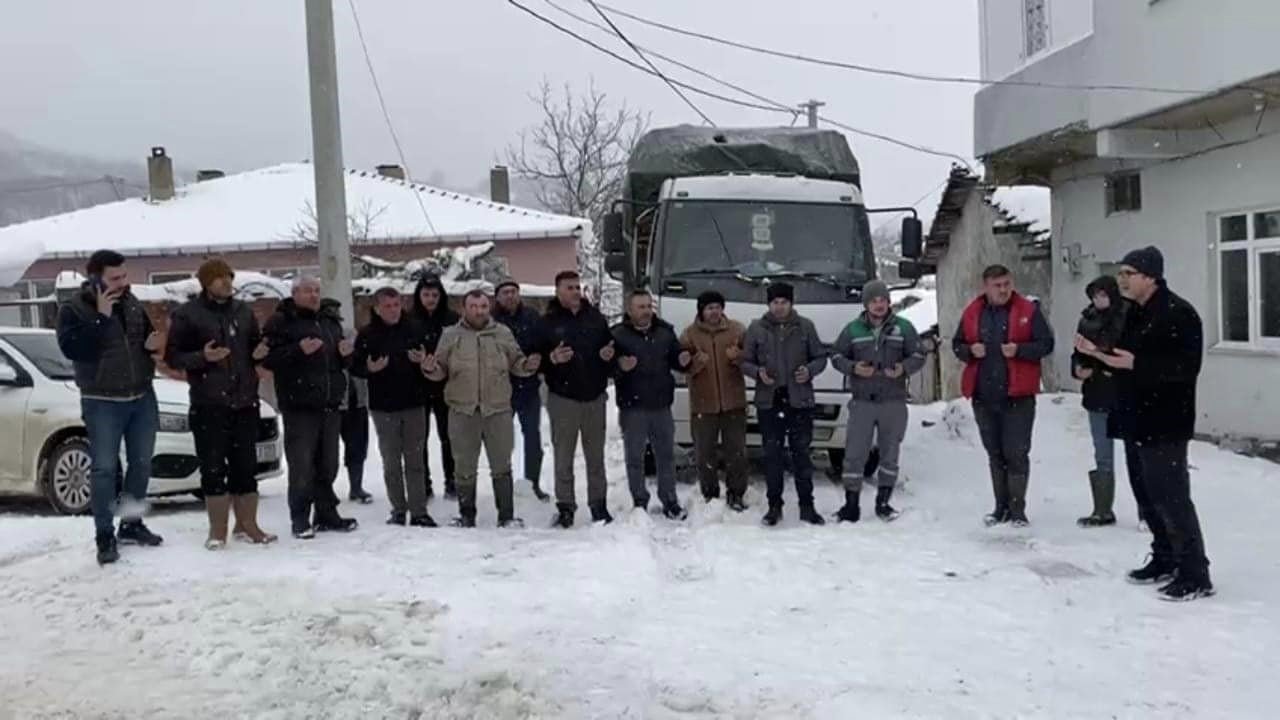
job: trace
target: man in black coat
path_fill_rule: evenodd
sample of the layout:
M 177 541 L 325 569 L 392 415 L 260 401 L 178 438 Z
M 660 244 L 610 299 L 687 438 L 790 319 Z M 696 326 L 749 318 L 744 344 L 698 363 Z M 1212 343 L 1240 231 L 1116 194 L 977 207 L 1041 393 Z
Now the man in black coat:
M 205 547 L 212 551 L 226 546 L 229 514 L 234 507 L 237 535 L 259 545 L 274 542 L 276 537 L 257 526 L 258 493 L 256 476 L 258 428 L 260 423 L 257 366 L 268 353 L 251 306 L 233 298 L 233 271 L 223 259 L 215 258 L 205 261 L 196 273 L 202 288 L 200 295 L 177 308 L 171 316 L 165 358 L 167 366 L 185 372 L 190 388 L 189 421 L 201 467 L 201 486 L 210 525 Z
M 548 387 L 547 409 L 551 424 L 555 472 L 555 491 L 558 513 L 555 524 L 563 528 L 572 527 L 577 508 L 573 472 L 575 451 L 581 435 L 587 472 L 589 509 L 594 522 L 608 523 L 613 520 L 607 508 L 607 485 L 604 460 L 606 390 L 615 359 L 614 341 L 607 320 L 581 293 L 580 275 L 573 271 L 564 271 L 555 276 L 556 296 L 549 304 L 538 330 L 538 353 L 549 360 L 540 365 Z
M 445 329 L 456 325 L 461 317 L 449 307 L 449 299 L 442 281 L 434 273 L 421 276 L 416 286 L 408 318 L 419 334 L 421 356 L 433 354 Z M 443 394 L 445 382 L 426 380 L 423 386 L 425 390 L 425 437 L 422 445 L 424 476 L 428 498 L 433 495 L 429 456 L 430 452 L 431 416 L 434 416 L 441 449 L 441 463 L 445 475 L 444 496 L 451 499 L 456 497 L 455 468 L 448 428 L 449 409 Z
M 1119 274 L 1123 293 L 1136 303 L 1116 349 L 1107 353 L 1082 336 L 1077 336 L 1076 349 L 1116 370 L 1117 394 L 1112 427 L 1125 442 L 1126 458 L 1133 488 L 1141 512 L 1153 534 L 1152 557 L 1146 566 L 1128 573 L 1132 583 L 1151 584 L 1171 580 L 1159 590 L 1164 600 L 1187 600 L 1213 595 L 1199 520 L 1189 491 L 1188 444 L 1193 437 L 1196 409 L 1196 385 L 1203 354 L 1203 336 L 1201 318 L 1189 303 L 1169 290 L 1163 276 L 1163 257 L 1156 247 L 1146 247 L 1126 254 Z
M 542 405 L 540 377 L 536 373 L 527 377 L 511 375 L 513 410 L 519 421 L 523 438 L 524 477 L 529 482 L 534 495 L 544 503 L 550 499 L 548 494 L 541 489 L 540 480 L 543 453 L 540 426 Z M 522 303 L 519 284 L 513 278 L 500 281 L 495 290 L 496 301 L 493 319 L 511 329 L 522 352 L 529 356 L 537 350 L 537 333 L 540 316 L 534 308 Z
M 294 283 L 292 297 L 281 302 L 263 330 L 270 349 L 263 365 L 274 373 L 277 399 L 284 418 L 284 443 L 288 469 L 290 510 L 293 536 L 302 539 L 312 539 L 317 531 L 349 532 L 357 528 L 357 520 L 341 517 L 337 510 L 339 501 L 333 489 L 339 462 L 340 409 L 346 392 L 346 371 L 354 349 L 352 341 L 345 337 L 337 300 L 322 300 L 319 280 L 304 276 Z
M 668 519 L 683 520 L 686 516 L 677 498 L 674 456 L 674 422 L 671 410 L 675 386 L 673 371 L 685 372 L 691 362 L 690 353 L 681 349 L 678 336 L 671 325 L 655 315 L 651 295 L 645 290 L 635 290 L 628 297 L 626 318 L 612 328 L 616 355 L 615 391 L 624 443 L 625 463 L 629 487 L 635 507 L 647 511 L 650 498 L 645 479 L 644 466 L 646 445 L 653 449 L 658 478 L 658 493 L 664 514 Z

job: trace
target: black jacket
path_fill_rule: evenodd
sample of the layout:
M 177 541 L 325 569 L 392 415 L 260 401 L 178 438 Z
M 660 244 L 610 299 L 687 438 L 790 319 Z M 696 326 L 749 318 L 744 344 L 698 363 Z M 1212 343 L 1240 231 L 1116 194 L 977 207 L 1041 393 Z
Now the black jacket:
M 1201 319 L 1192 305 L 1172 292 L 1160 281 L 1161 285 L 1144 306 L 1135 304 L 1118 346 L 1134 354 L 1134 370 L 1116 372 L 1117 401 L 1109 426 L 1115 436 L 1129 440 L 1148 443 L 1189 441 L 1193 437 L 1196 414 L 1196 387 L 1203 356 L 1203 335 Z
M 598 353 L 613 340 L 607 319 L 584 298 L 579 311 L 576 315 L 559 304 L 558 300 L 552 298 L 539 324 L 537 345 L 543 359 L 541 368 L 550 392 L 565 398 L 583 402 L 595 400 L 605 393 L 614 363 L 602 360 Z M 561 365 L 552 364 L 549 352 L 562 343 L 573 349 L 575 354 L 568 362 Z
M 458 323 L 461 317 L 449 307 L 449 298 L 441 281 L 436 275 L 428 274 L 419 279 L 414 292 L 408 319 L 419 336 L 418 346 L 423 347 L 429 355 L 434 352 L 445 329 Z M 428 311 L 422 303 L 420 298 L 422 290 L 427 287 L 436 288 L 441 298 L 433 311 Z M 424 380 L 422 386 L 430 397 L 442 396 L 445 381 L 436 381 Z
M 164 362 L 172 368 L 185 371 L 190 388 L 191 406 L 214 406 L 242 409 L 258 406 L 258 378 L 252 354 L 262 338 L 259 326 L 250 306 L 237 300 L 219 303 L 203 294 L 176 308 L 171 315 Z M 204 346 L 211 341 L 231 350 L 231 354 L 219 363 L 211 363 L 204 357 Z
M 263 364 L 274 373 L 277 399 L 282 411 L 318 411 L 338 409 L 345 397 L 347 359 L 342 358 L 339 349 L 343 334 L 338 301 L 323 299 L 319 312 L 299 308 L 291 298 L 280 302 L 274 315 L 268 321 L 263 333 L 271 350 Z M 305 338 L 320 338 L 324 346 L 309 356 L 303 352 L 299 343 Z
M 629 317 L 614 326 L 611 331 L 615 342 L 615 366 L 614 370 L 616 402 L 619 408 L 638 408 L 654 410 L 670 407 L 674 400 L 675 380 L 671 371 L 685 371 L 679 360 L 681 349 L 676 331 L 670 324 L 655 316 L 647 330 L 643 331 L 636 328 Z M 634 356 L 637 360 L 637 366 L 629 372 L 623 370 L 617 361 L 624 356 Z
M 62 353 L 74 363 L 76 383 L 84 397 L 119 399 L 139 397 L 151 390 L 155 367 L 151 353 L 145 349 L 145 342 L 154 329 L 144 307 L 131 293 L 127 292 L 117 301 L 110 319 L 97 311 L 96 299 L 86 283 L 81 291 L 60 308 L 57 323 L 57 340 Z
M 1131 302 L 1121 296 L 1116 280 L 1109 276 L 1103 276 L 1088 284 L 1085 295 L 1091 299 L 1097 291 L 1104 291 L 1111 300 L 1108 310 L 1098 310 L 1091 302 L 1083 309 L 1076 332 L 1106 351 L 1112 350 L 1120 340 L 1131 308 Z M 1092 375 L 1082 383 L 1083 407 L 1092 412 L 1109 412 L 1114 408 L 1116 395 L 1114 371 L 1103 362 L 1075 351 L 1072 356 L 1072 370 L 1080 368 L 1092 370 Z
M 522 303 L 514 313 L 509 313 L 499 305 L 494 308 L 493 319 L 510 329 L 522 351 L 527 355 L 537 351 L 537 334 L 540 317 L 536 310 Z M 541 383 L 539 376 L 535 374 L 528 377 L 511 376 L 513 396 L 537 391 Z M 548 358 L 543 357 L 541 362 L 546 363 Z
M 350 372 L 355 376 L 368 378 L 369 410 L 383 412 L 395 412 L 424 406 L 426 380 L 419 365 L 409 360 L 408 351 L 419 348 L 422 339 L 416 327 L 409 318 L 403 316 L 396 325 L 388 325 L 374 312 L 369 323 L 358 334 Z M 388 366 L 376 374 L 368 371 L 367 362 L 370 358 L 379 359 L 383 357 L 389 358 Z

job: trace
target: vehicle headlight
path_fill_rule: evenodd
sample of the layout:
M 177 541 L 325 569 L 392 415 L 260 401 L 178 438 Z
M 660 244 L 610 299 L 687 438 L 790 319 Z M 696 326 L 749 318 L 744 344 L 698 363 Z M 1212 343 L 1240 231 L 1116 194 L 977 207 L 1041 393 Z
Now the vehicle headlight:
M 190 431 L 188 419 L 187 415 L 172 413 L 159 413 L 159 432 L 180 433 L 186 433 Z

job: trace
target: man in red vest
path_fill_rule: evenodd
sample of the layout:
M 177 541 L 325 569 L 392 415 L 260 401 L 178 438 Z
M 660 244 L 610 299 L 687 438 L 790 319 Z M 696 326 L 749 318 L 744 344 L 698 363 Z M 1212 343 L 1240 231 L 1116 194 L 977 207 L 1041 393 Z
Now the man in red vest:
M 1054 350 L 1053 335 L 1037 303 L 1015 292 L 1011 270 L 1001 265 L 991 265 L 983 271 L 984 293 L 967 305 L 953 341 L 953 352 L 965 365 L 962 377 L 962 394 L 971 399 L 982 441 L 988 455 L 996 508 L 984 520 L 989 525 L 1011 522 L 1020 527 L 1027 525 L 1026 500 L 1030 466 L 1029 456 L 1035 415 L 1035 397 L 1040 389 L 1040 361 Z

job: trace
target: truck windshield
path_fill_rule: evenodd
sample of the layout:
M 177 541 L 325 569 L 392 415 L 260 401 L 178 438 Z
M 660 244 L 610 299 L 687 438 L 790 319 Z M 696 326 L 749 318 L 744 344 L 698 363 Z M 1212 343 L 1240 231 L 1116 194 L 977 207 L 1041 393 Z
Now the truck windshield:
M 683 275 L 708 275 L 718 272 L 754 279 L 776 276 L 809 277 L 821 282 L 841 282 L 859 285 L 871 276 L 865 210 L 856 205 L 725 201 L 673 201 L 665 209 L 662 234 L 662 273 L 664 277 Z

